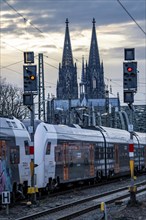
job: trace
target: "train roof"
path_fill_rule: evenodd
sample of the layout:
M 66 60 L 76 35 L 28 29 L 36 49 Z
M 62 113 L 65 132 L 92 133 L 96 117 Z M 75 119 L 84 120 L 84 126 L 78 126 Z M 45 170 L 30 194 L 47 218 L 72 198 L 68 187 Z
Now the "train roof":
M 44 133 L 42 134 L 48 133 L 52 134 L 52 135 L 56 133 L 58 139 L 63 137 L 69 139 L 83 139 L 96 141 L 98 137 L 99 138 L 103 139 L 104 136 L 109 142 L 115 142 L 117 141 L 122 143 L 123 142 L 128 142 L 130 138 L 130 134 L 128 131 L 119 129 L 103 127 L 98 127 L 86 128 L 82 128 L 78 125 L 73 125 L 73 127 L 65 125 L 60 125 L 62 124 L 57 125 L 53 125 L 45 123 L 44 124 L 43 122 L 39 124 L 37 128 L 39 130 L 38 133 L 39 135 L 39 132 L 43 132 L 40 130 L 45 130 L 43 131 Z
M 54 131 L 50 129 L 52 128 L 50 127 L 53 127 L 57 133 L 72 134 L 84 135 L 88 135 L 93 134 L 91 135 L 97 134 L 97 131 L 89 129 L 84 129 L 79 126 L 75 127 L 77 126 L 71 126 L 59 124 L 60 125 L 50 125 L 45 123 L 41 124 L 46 128 L 46 130 L 50 132 L 50 131 Z M 99 134 L 101 133 L 99 132 L 98 132 Z
M 22 122 L 14 117 L 0 117 L 0 128 L 9 129 L 15 130 L 19 129 L 26 130 L 26 128 Z
M 44 123 L 43 122 L 39 124 L 36 130 L 35 135 L 40 137 L 41 138 L 45 138 L 45 134 L 46 136 L 47 134 L 48 138 L 56 138 L 62 140 L 60 139 L 69 140 L 76 140 L 95 141 L 96 138 L 97 140 L 97 137 L 103 139 L 103 138 L 100 131 L 98 131 L 87 129 L 83 129 L 79 127 L 72 127 L 65 125 L 55 125 Z

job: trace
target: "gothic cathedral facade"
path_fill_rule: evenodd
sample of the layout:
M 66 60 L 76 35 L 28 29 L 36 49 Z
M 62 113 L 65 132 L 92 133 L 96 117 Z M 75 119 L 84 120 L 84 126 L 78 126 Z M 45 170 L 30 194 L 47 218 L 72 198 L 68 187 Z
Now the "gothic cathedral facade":
M 70 37 L 69 30 L 68 19 L 66 19 L 66 24 L 65 37 L 64 44 L 62 62 L 62 66 L 60 63 L 59 66 L 59 78 L 57 82 L 57 99 L 60 100 L 74 99 L 83 98 L 84 95 L 88 99 L 101 99 L 105 98 L 105 93 L 104 74 L 103 63 L 100 63 L 99 51 L 98 46 L 96 34 L 95 21 L 94 17 L 93 19 L 93 23 L 90 50 L 88 64 L 87 62 L 85 66 L 84 64 L 84 60 L 82 60 L 82 72 L 80 86 L 80 98 L 78 92 L 77 71 L 76 62 L 74 65 L 73 60 L 73 58 Z

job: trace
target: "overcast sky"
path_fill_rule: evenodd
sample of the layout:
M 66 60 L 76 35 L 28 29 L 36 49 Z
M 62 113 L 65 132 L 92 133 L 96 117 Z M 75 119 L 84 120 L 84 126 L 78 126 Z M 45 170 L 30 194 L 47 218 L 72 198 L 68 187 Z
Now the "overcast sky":
M 37 56 L 40 52 L 44 54 L 45 85 L 46 97 L 47 97 L 48 92 L 56 95 L 56 84 L 58 77 L 58 67 L 62 60 L 63 47 L 64 43 L 65 25 L 66 18 L 69 18 L 69 28 L 74 61 L 77 65 L 79 83 L 80 81 L 82 55 L 88 61 L 91 40 L 92 22 L 93 16 L 96 21 L 96 28 L 97 38 L 100 56 L 100 60 L 103 60 L 104 68 L 105 82 L 108 88 L 112 88 L 112 96 L 116 97 L 119 91 L 121 103 L 123 102 L 123 72 L 124 48 L 135 48 L 135 58 L 138 63 L 138 91 L 135 97 L 135 104 L 146 104 L 146 17 L 145 13 L 146 9 L 146 0 L 119 0 L 128 12 L 126 12 L 117 0 L 45 0 L 1 0 L 1 13 L 0 17 L 1 23 L 1 76 L 11 83 L 23 88 L 23 51 L 34 51 L 36 58 L 34 63 L 38 64 L 38 58 Z M 135 22 L 131 19 L 134 18 Z

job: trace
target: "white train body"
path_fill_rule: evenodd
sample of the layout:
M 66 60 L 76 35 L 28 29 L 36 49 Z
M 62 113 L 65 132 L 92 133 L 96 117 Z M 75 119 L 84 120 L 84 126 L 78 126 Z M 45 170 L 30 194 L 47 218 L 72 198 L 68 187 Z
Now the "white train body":
M 95 127 L 88 129 L 84 129 L 77 125 L 73 125 L 73 127 L 65 125 L 53 125 L 37 121 L 35 123 L 34 146 L 34 155 L 30 155 L 30 136 L 26 128 L 21 122 L 15 118 L 0 118 L 0 193 L 5 190 L 17 193 L 17 190 L 25 191 L 27 194 L 27 186 L 32 186 L 31 163 L 31 158 L 34 157 L 36 182 L 36 186 L 40 189 L 49 189 L 60 184 L 66 184 L 81 181 L 101 180 L 103 178 L 110 178 L 114 176 L 121 176 L 125 174 L 130 174 L 129 159 L 129 150 L 130 132 L 122 130 L 104 127 Z M 146 168 L 146 133 L 138 133 L 134 132 L 133 135 L 134 151 L 133 155 L 135 172 L 143 172 Z
M 126 173 L 130 173 L 129 162 L 129 147 L 130 133 L 127 131 L 116 129 L 103 127 L 99 127 L 91 129 L 83 129 L 78 126 L 74 127 L 70 127 L 65 125 L 52 125 L 41 122 L 37 127 L 35 133 L 35 164 L 39 165 L 35 169 L 37 180 L 37 184 L 38 188 L 43 188 L 49 185 L 54 184 L 66 183 L 71 182 L 90 179 L 100 179 L 106 177 L 110 177 L 115 175 L 119 176 Z M 146 134 L 134 133 L 133 140 L 135 148 L 134 152 L 135 168 L 136 171 L 144 170 L 146 166 L 146 159 L 144 156 L 146 153 Z
M 6 190 L 11 192 L 13 191 L 17 191 L 21 184 L 22 187 L 24 185 L 22 184 L 29 185 L 31 184 L 30 169 L 30 160 L 29 149 L 30 137 L 25 127 L 20 121 L 15 118 L 7 118 L 1 117 L 0 120 L 0 193 Z

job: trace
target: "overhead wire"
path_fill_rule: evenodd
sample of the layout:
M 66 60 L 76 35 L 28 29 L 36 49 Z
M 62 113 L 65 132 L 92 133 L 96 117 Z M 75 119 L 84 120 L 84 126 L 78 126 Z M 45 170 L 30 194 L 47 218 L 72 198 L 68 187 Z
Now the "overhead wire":
M 23 51 L 22 50 L 17 48 L 18 47 L 15 47 L 9 44 L 4 41 L 2 41 L 2 43 L 7 45 L 21 52 L 25 52 Z
M 117 1 L 125 11 L 134 22 L 138 27 L 144 34 L 145 36 L 146 34 L 146 33 L 143 29 L 137 22 L 134 18 L 124 6 L 120 1 L 121 0 L 117 0 Z M 146 83 L 139 83 L 142 84 L 146 84 Z M 145 3 L 145 8 L 146 6 L 146 1 Z M 145 17 L 146 19 L 146 15 L 145 13 Z M 145 55 L 146 55 L 146 54 L 145 53 Z M 136 101 L 137 101 L 137 100 L 136 99 Z
M 30 25 L 42 34 L 44 33 L 30 21 L 26 18 L 20 13 L 11 5 L 5 0 L 2 0 L 13 10 L 21 17 L 22 17 L 25 23 L 28 22 L 29 22 Z M 133 17 L 123 5 L 120 1 L 121 0 L 117 0 L 117 1 L 122 7 L 130 17 L 135 23 L 144 34 L 146 35 L 146 33 L 142 28 L 136 21 Z M 23 52 L 23 51 L 15 47 L 10 45 L 11 44 L 7 44 L 5 41 L 4 43 L 6 44 L 22 52 Z M 46 65 L 47 63 L 47 65 L 52 67 L 58 70 L 58 68 L 52 65 L 45 62 Z M 15 65 L 16 63 L 12 64 L 11 64 L 7 66 L 1 68 L 7 68 L 12 65 Z M 76 60 L 80 62 L 79 60 L 75 58 Z M 115 83 L 114 81 L 114 83 L 118 85 L 118 83 Z M 17 63 L 21 62 L 23 61 L 20 61 Z M 44 35 L 40 35 L 43 36 L 44 38 Z
M 10 8 L 16 12 L 19 16 L 23 18 L 24 22 L 28 21 L 32 27 L 36 29 L 38 31 L 43 34 L 43 32 L 38 28 L 30 21 L 26 18 L 20 13 L 11 5 L 5 0 L 3 0 Z M 43 37 L 44 37 L 44 36 L 43 35 Z
M 20 13 L 11 5 L 5 0 L 2 0 L 13 10 L 21 17 L 22 17 L 25 23 L 28 21 L 30 25 L 42 34 L 44 33 L 31 22 Z M 20 51 L 21 52 L 25 52 L 21 50 L 5 42 L 2 43 L 5 43 L 6 45 L 10 45 L 9 46 L 14 48 Z M 52 67 L 58 70 L 58 68 L 50 64 L 45 62 L 46 65 L 47 63 L 47 65 Z M 5 68 L 9 68 L 7 67 L 17 64 L 15 63 L 13 64 L 11 64 L 7 66 L 1 68 L 1 69 Z M 24 61 L 18 61 L 20 62 L 16 62 L 19 63 Z M 58 61 L 52 58 L 49 58 L 55 60 L 56 61 Z M 45 36 L 43 35 L 42 35 L 43 37 Z
M 42 31 L 37 27 L 30 21 L 20 13 L 11 5 L 5 0 L 2 0 L 13 10 L 21 17 L 22 17 L 25 23 L 28 22 L 29 22 L 30 25 L 42 34 L 44 34 L 44 32 Z M 8 45 L 12 47 L 14 46 L 11 46 L 9 43 Z M 24 52 L 22 50 L 19 51 Z M 41 36 L 44 37 L 44 35 Z M 5 43 L 7 44 L 6 41 Z M 18 50 L 19 50 L 20 49 L 18 49 Z M 14 48 L 15 48 L 15 47 L 14 47 Z M 17 49 L 17 48 L 16 48 L 16 49 Z
M 19 16 L 23 18 L 25 24 L 27 21 L 31 26 L 39 32 L 41 33 L 41 37 L 44 37 L 45 38 L 44 34 L 43 36 L 44 33 L 41 29 L 35 26 L 30 20 L 25 17 L 20 13 L 11 5 L 5 0 L 3 0 L 10 8 L 16 12 Z M 55 43 L 55 42 L 54 41 L 54 43 Z
M 2 66 L 0 69 L 2 69 L 7 68 L 16 64 L 18 64 L 24 61 L 22 60 L 8 65 L 6 66 Z
M 20 72 L 18 72 L 14 70 L 7 67 L 4 68 L 7 69 L 13 72 L 20 74 L 23 74 Z
M 133 17 L 124 6 L 120 1 L 121 0 L 117 0 L 117 1 L 122 7 L 130 17 L 135 23 L 144 34 L 146 35 L 146 33 L 142 28 Z

